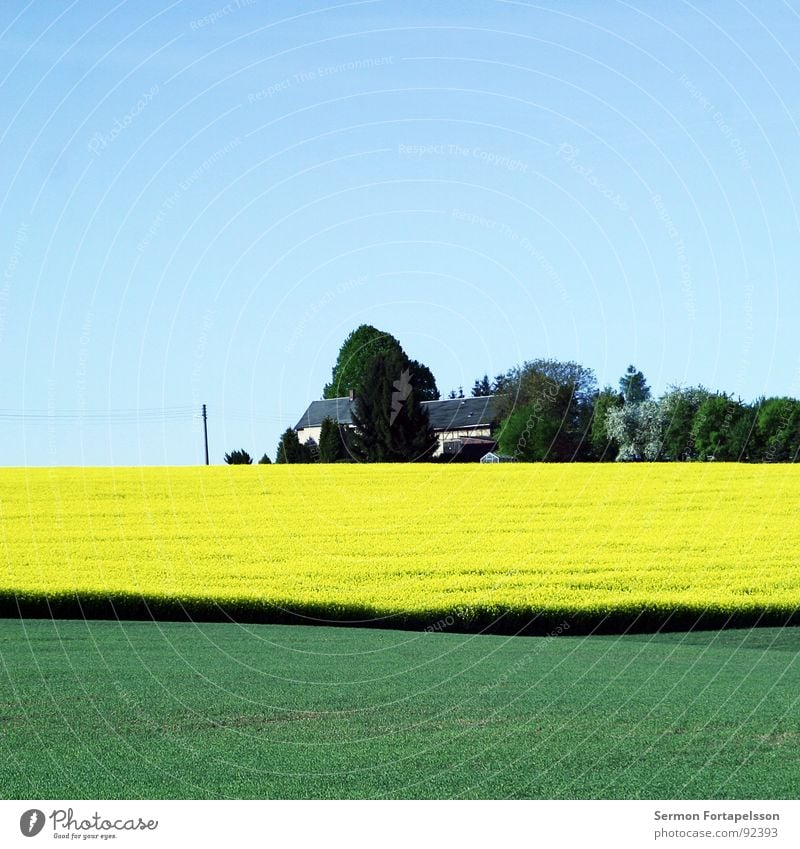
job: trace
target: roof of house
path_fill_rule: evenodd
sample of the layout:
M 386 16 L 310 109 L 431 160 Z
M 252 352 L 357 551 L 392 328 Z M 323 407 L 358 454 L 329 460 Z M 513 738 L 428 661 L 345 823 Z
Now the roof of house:
M 427 408 L 431 427 L 435 430 L 459 430 L 490 426 L 496 422 L 497 396 L 485 396 L 421 402 Z M 325 418 L 331 418 L 340 424 L 353 425 L 352 413 L 355 402 L 346 397 L 313 401 L 296 425 L 295 430 L 312 427 L 319 427 Z
M 295 426 L 295 430 L 311 427 L 320 427 L 325 418 L 330 418 L 340 424 L 353 424 L 352 411 L 354 403 L 348 396 L 339 398 L 313 401 Z
M 423 402 L 428 411 L 431 427 L 435 430 L 459 430 L 492 425 L 496 419 L 496 396 L 483 396 L 457 399 Z

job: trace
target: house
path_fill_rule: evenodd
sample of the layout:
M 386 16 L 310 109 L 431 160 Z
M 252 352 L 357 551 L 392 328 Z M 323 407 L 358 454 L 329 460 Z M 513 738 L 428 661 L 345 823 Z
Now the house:
M 438 445 L 433 456 L 450 455 L 453 459 L 477 461 L 496 446 L 496 441 L 492 438 L 498 422 L 498 396 L 475 397 L 422 402 L 422 406 L 427 409 L 431 426 L 437 435 Z M 354 427 L 353 416 L 355 398 L 352 391 L 349 397 L 319 400 L 311 403 L 294 428 L 302 444 L 310 440 L 318 444 L 322 425 L 325 418 L 331 418 L 343 427 Z

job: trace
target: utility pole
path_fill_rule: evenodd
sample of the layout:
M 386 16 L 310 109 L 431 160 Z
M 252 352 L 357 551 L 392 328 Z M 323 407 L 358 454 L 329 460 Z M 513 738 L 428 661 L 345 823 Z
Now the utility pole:
M 209 463 L 208 435 L 207 430 L 207 411 L 206 404 L 202 404 L 202 413 L 204 433 L 205 457 L 205 463 L 208 467 Z

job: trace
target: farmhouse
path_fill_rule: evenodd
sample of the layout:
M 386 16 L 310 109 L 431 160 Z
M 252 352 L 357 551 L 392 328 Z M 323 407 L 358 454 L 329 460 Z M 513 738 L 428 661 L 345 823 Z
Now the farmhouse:
M 497 396 L 476 397 L 422 402 L 422 406 L 427 409 L 430 423 L 438 438 L 438 445 L 433 456 L 458 455 L 459 459 L 477 461 L 496 447 L 493 435 L 497 425 Z M 312 402 L 294 428 L 302 444 L 309 440 L 318 444 L 323 420 L 329 417 L 343 427 L 354 427 L 352 414 L 356 402 L 353 393 L 348 397 L 320 400 Z

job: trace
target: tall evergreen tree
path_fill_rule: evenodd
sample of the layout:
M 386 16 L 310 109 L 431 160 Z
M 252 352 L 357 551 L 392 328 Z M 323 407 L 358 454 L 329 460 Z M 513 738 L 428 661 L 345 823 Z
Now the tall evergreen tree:
M 281 436 L 276 452 L 276 464 L 299 463 L 308 463 L 312 462 L 312 458 L 308 448 L 300 443 L 297 432 L 293 428 L 288 428 Z
M 625 403 L 639 403 L 649 399 L 651 394 L 649 387 L 642 372 L 636 369 L 635 365 L 629 365 L 624 376 L 619 380 L 620 391 L 624 399 Z
M 472 397 L 484 397 L 492 395 L 492 386 L 488 377 L 488 374 L 484 374 L 483 378 L 476 380 L 472 388 Z
M 319 446 L 319 461 L 325 463 L 332 463 L 345 458 L 346 454 L 346 447 L 344 443 L 343 434 L 337 422 L 330 417 L 326 417 L 323 421 L 321 426 Z
M 436 437 L 430 425 L 427 410 L 422 406 L 405 359 L 399 352 L 378 355 L 368 364 L 360 393 L 357 397 L 353 417 L 355 432 L 352 438 L 352 448 L 357 457 L 368 462 L 394 462 L 423 461 L 429 459 L 436 446 Z

